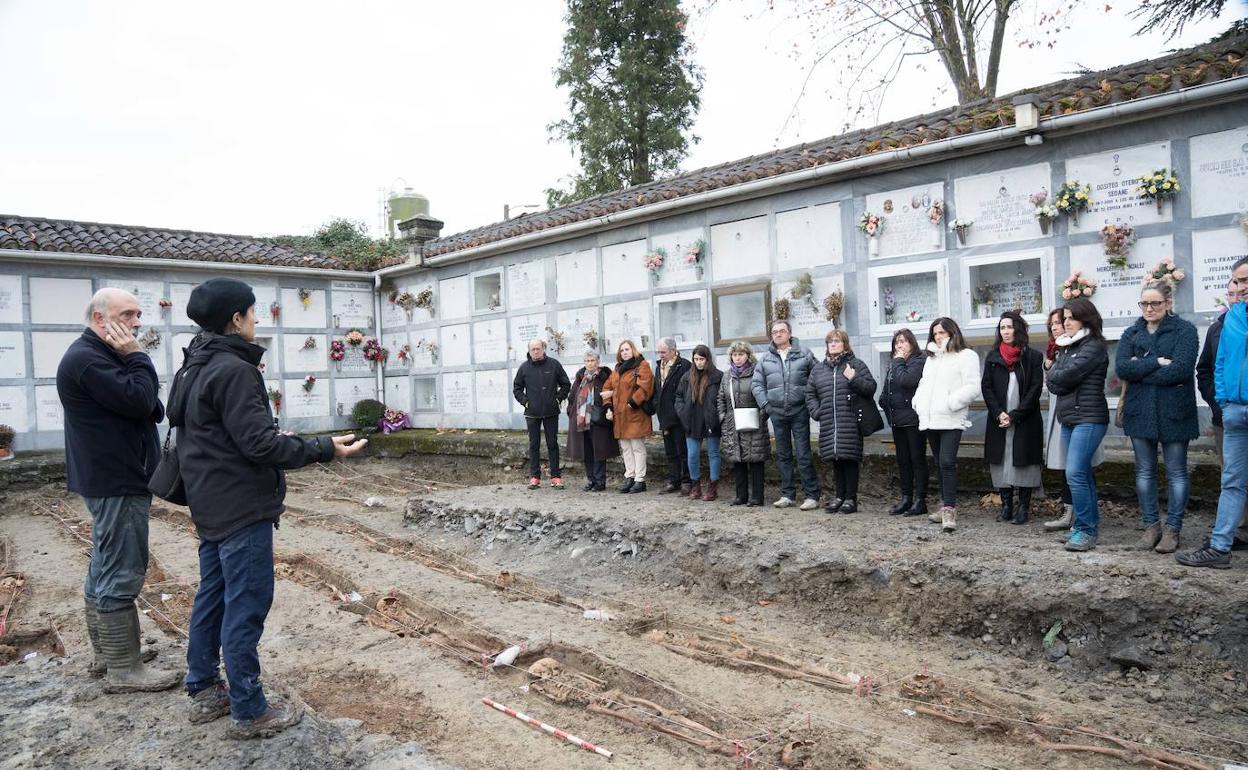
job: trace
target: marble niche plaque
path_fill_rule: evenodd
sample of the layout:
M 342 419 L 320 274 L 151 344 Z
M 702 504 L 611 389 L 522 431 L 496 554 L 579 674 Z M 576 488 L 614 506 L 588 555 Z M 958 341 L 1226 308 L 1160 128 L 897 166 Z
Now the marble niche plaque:
M 1050 193 L 1051 178 L 1049 164 L 1042 163 L 969 177 L 955 180 L 955 205 L 957 218 L 973 220 L 974 224 L 966 233 L 966 247 L 1044 237 L 1029 196 L 1038 192 Z M 948 219 L 941 226 L 948 228 Z
M 438 389 L 438 378 L 434 376 L 419 376 L 412 379 L 413 394 L 412 411 L 439 411 Z
M 1104 225 L 1112 223 L 1126 223 L 1134 226 L 1171 221 L 1173 204 L 1167 202 L 1162 213 L 1158 214 L 1155 202 L 1138 197 L 1139 177 L 1171 166 L 1169 141 L 1150 144 L 1068 159 L 1066 163 L 1066 180 L 1091 185 L 1092 202 L 1089 210 L 1080 214 L 1078 227 L 1068 218 L 1072 232 L 1099 232 Z
M 145 281 L 122 277 L 112 277 L 102 279 L 102 285 L 123 289 L 136 297 L 142 314 L 141 319 L 144 326 L 157 325 L 164 326 L 164 313 L 158 302 L 164 297 L 164 283 L 157 281 Z
M 474 410 L 473 403 L 474 389 L 472 372 L 459 372 L 457 373 L 444 373 L 442 377 L 444 413 L 454 415 L 471 415 Z
M 335 416 L 344 417 L 350 417 L 355 406 L 362 400 L 376 398 L 376 384 L 373 378 L 337 378 L 334 383 L 335 407 Z
M 6 386 L 0 387 L 0 424 L 10 425 L 17 433 L 24 433 L 30 430 L 26 390 L 25 386 Z
M 715 261 L 714 275 L 717 281 L 728 280 L 769 273 L 771 269 L 768 216 L 757 216 L 746 219 L 714 225 L 710 229 L 709 258 Z
M 586 332 L 593 331 L 599 338 L 597 350 L 601 348 L 601 332 L 599 326 L 599 309 L 597 305 L 558 311 L 558 329 L 564 334 L 566 343 L 566 351 L 564 355 L 570 359 L 575 356 L 579 360 L 590 346 L 585 339 Z
M 1184 188 L 1190 195 L 1192 217 L 1200 217 L 1243 212 L 1248 209 L 1248 126 L 1216 133 L 1191 137 L 1190 142 L 1190 158 L 1191 178 Z
M 659 279 L 654 288 L 664 288 L 688 285 L 702 281 L 705 275 L 706 268 L 709 264 L 709 249 L 704 249 L 701 262 L 686 262 L 686 254 L 691 244 L 700 239 L 705 240 L 704 231 L 700 227 L 677 232 L 651 236 L 651 249 L 664 249 L 668 255 L 663 268 L 659 273 Z
M 441 339 L 439 353 L 441 365 L 445 367 L 466 366 L 471 364 L 472 349 L 470 342 L 470 324 L 458 324 L 442 327 L 440 331 Z
M 255 311 L 257 329 L 271 333 L 280 325 L 280 317 L 275 321 L 272 316 L 271 309 L 273 303 L 277 301 L 279 289 L 275 286 L 252 285 L 252 289 L 256 298 Z M 175 324 L 180 324 L 190 323 L 188 318 L 185 323 L 178 318 L 178 306 L 175 299 L 175 304 L 171 314 Z M 183 318 L 185 317 L 185 304 L 182 308 Z
M 0 331 L 0 379 L 26 379 L 26 348 L 23 331 Z
M 64 429 L 64 414 L 62 405 L 55 385 L 41 385 L 35 387 L 36 413 L 36 431 L 59 431 Z
M 513 398 L 507 369 L 480 370 L 475 373 L 475 411 L 479 413 L 508 413 L 510 409 L 510 403 Z
M 777 246 L 777 270 L 782 272 L 791 270 L 843 263 L 843 253 L 840 203 L 826 203 L 777 213 L 775 219 Z
M 382 327 L 390 329 L 407 325 L 409 321 L 406 311 L 398 304 L 390 300 L 390 291 L 384 291 L 381 304 L 382 310 Z M 397 294 L 407 291 L 416 296 L 423 290 L 432 287 L 427 282 L 417 284 L 395 284 L 393 291 Z M 415 323 L 429 320 L 430 316 L 427 310 L 422 308 L 413 308 L 411 322 Z
M 1070 246 L 1070 270 L 1079 270 L 1085 275 L 1094 277 L 1098 284 L 1092 299 L 1105 319 L 1132 319 L 1139 316 L 1138 302 L 1144 274 L 1163 259 L 1173 258 L 1172 238 L 1168 236 L 1140 238 L 1131 249 L 1126 270 L 1116 270 L 1107 263 L 1101 243 Z
M 938 226 L 931 223 L 928 212 L 934 201 L 945 199 L 943 181 L 903 189 L 866 195 L 865 211 L 879 215 L 884 221 L 878 239 L 879 253 L 874 258 L 885 258 L 941 251 L 945 249 L 944 232 L 946 219 Z M 856 228 L 856 219 L 853 238 L 867 241 L 867 236 Z M 951 215 L 946 206 L 946 217 Z
M 196 284 L 180 283 L 171 283 L 170 288 L 170 298 L 173 304 L 171 311 L 171 319 L 174 326 L 197 327 L 196 323 L 189 318 L 186 313 L 191 293 Z M 258 297 L 256 310 L 258 319 L 263 311 L 266 320 L 272 322 L 268 304 L 261 308 Z
M 793 299 L 790 293 L 796 282 L 790 281 L 774 283 L 772 301 L 782 298 L 788 299 L 790 307 L 790 322 L 793 334 L 806 345 L 816 351 L 821 350 L 823 337 L 833 328 L 832 321 L 826 320 L 822 299 L 837 290 L 844 290 L 843 275 L 839 275 L 814 278 L 812 294 L 809 298 Z M 852 297 L 846 304 L 844 314 L 856 312 L 851 309 Z M 842 316 L 840 325 L 844 328 L 846 319 Z M 768 307 L 767 318 L 772 318 L 772 311 Z M 764 329 L 764 334 L 769 334 L 770 329 Z
M 446 319 L 464 318 L 471 315 L 470 291 L 469 276 L 465 275 L 440 281 L 436 299 L 435 309 L 439 318 Z
M 350 290 L 334 288 L 331 298 L 332 320 L 331 327 L 338 329 L 358 328 L 362 330 L 368 330 L 373 327 L 374 321 L 373 294 L 369 292 Z
M 411 335 L 412 357 L 412 370 L 435 367 L 440 365 L 441 359 L 440 350 L 435 351 L 434 346 L 438 345 L 439 334 L 437 329 L 427 329 L 419 331 L 413 331 Z
M 879 282 L 880 307 L 874 320 L 876 326 L 883 324 L 906 326 L 913 330 L 926 329 L 930 322 L 941 315 L 939 292 L 939 277 L 935 271 L 880 277 Z M 884 297 L 891 288 L 896 307 L 892 318 L 888 317 L 884 311 Z M 907 317 L 913 310 L 918 312 L 918 321 L 907 321 Z
M 401 376 L 387 376 L 384 381 L 385 395 L 384 402 L 388 408 L 401 410 L 407 412 L 412 411 L 411 392 L 411 382 L 405 371 Z
M 546 263 L 543 259 L 507 266 L 506 277 L 510 310 L 544 306 L 546 302 Z
M 644 259 L 646 252 L 646 242 L 641 240 L 601 247 L 602 261 L 603 285 L 610 288 L 611 294 L 622 294 L 646 291 L 652 285 L 649 273 L 644 266 Z
M 501 318 L 493 320 L 473 323 L 473 362 L 478 364 L 507 361 L 508 354 L 507 320 Z
M 85 327 L 84 313 L 93 295 L 91 279 L 67 279 L 30 277 L 29 281 L 31 301 L 31 323 L 36 324 L 68 324 Z
M 546 340 L 548 336 L 546 329 L 548 316 L 544 313 L 538 313 L 510 318 L 510 330 L 508 358 L 514 361 L 525 361 L 527 354 L 528 343 L 534 339 L 539 338 Z
M 598 297 L 599 272 L 597 256 L 593 248 L 556 256 L 556 302 L 562 303 Z
M 331 362 L 329 358 L 328 347 L 322 351 L 322 356 L 325 363 L 321 368 L 327 367 L 333 364 L 336 371 L 342 374 L 361 374 L 373 371 L 370 363 L 363 355 L 362 345 L 358 346 L 346 345 L 345 350 L 345 358 L 340 362 Z M 291 361 L 287 359 L 286 366 L 287 370 L 291 370 Z M 295 336 L 289 333 L 283 336 L 288 339 Z M 301 345 L 306 336 L 297 338 Z
M 318 289 L 310 290 L 309 304 L 305 306 L 298 293 L 299 288 L 282 288 L 281 293 L 281 325 L 285 328 L 307 328 L 324 329 L 326 325 L 327 310 L 326 305 L 326 291 Z
M 21 276 L 16 275 L 0 275 L 0 324 L 23 324 L 23 302 Z
M 308 372 L 323 372 L 329 367 L 328 349 L 328 337 L 323 334 L 284 333 L 282 337 L 283 353 L 283 369 L 285 373 Z M 308 339 L 313 340 L 315 347 L 305 348 Z
M 282 412 L 284 417 L 294 419 L 326 417 L 330 415 L 330 383 L 328 378 L 318 378 L 311 391 L 304 391 L 304 378 L 296 378 L 283 380 L 283 398 Z
M 615 353 L 620 342 L 629 339 L 642 351 L 649 350 L 653 342 L 650 331 L 651 325 L 651 305 L 649 299 L 609 304 L 604 306 L 604 316 L 605 336 L 602 349 L 609 363 L 615 359 Z
M 1196 231 L 1192 233 L 1193 268 L 1190 277 L 1193 282 L 1194 312 L 1217 311 L 1221 307 L 1214 301 L 1219 298 L 1225 301 L 1227 284 L 1230 278 L 1231 268 L 1236 261 L 1248 255 L 1248 240 L 1240 227 L 1204 231 Z
M 81 336 L 81 332 L 31 332 L 31 340 L 33 359 L 34 377 L 38 379 L 45 378 L 55 378 L 60 361 L 70 345 Z

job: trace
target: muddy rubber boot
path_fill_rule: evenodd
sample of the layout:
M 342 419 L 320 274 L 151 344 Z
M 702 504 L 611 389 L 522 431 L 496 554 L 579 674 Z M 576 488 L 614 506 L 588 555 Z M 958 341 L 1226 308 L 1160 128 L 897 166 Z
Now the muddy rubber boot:
M 1174 553 L 1180 546 L 1180 531 L 1165 526 L 1161 537 L 1154 550 L 1160 554 L 1167 554 Z
M 1014 515 L 1013 494 L 1013 487 L 1006 487 L 998 490 L 1002 503 L 999 513 L 996 520 L 999 522 L 1008 522 L 1012 521 Z
M 227 736 L 236 739 L 268 738 L 299 723 L 303 715 L 303 708 L 299 704 L 277 697 L 269 697 L 267 710 L 255 719 L 247 721 L 234 721 L 227 730 Z
M 1015 512 L 1011 523 L 1017 525 L 1024 525 L 1029 522 L 1030 514 L 1030 507 L 1033 488 L 1019 488 L 1019 502 Z
M 1063 515 L 1057 519 L 1047 521 L 1042 524 L 1046 532 L 1050 532 L 1069 529 L 1072 527 L 1074 518 L 1073 507 L 1071 504 L 1063 504 Z
M 1152 525 L 1145 529 L 1135 544 L 1136 549 L 1143 550 L 1152 550 L 1157 546 L 1162 536 L 1161 527 L 1160 523 Z
M 708 482 L 707 487 L 702 496 L 702 500 L 709 502 L 718 500 L 718 480 L 712 480 Z
M 100 645 L 98 626 L 98 610 L 84 598 L 84 614 L 90 642 L 92 647 L 93 655 L 92 661 L 88 668 L 88 673 L 91 678 L 102 678 L 107 671 L 107 664 L 102 652 Z
M 152 692 L 165 690 L 177 686 L 182 680 L 182 672 L 168 672 L 146 667 L 141 658 L 139 618 L 137 608 L 132 605 L 120 610 L 97 613 L 100 644 L 107 666 L 104 687 L 106 693 Z
M 702 495 L 702 488 L 701 481 L 699 480 L 693 482 L 688 496 L 691 500 L 700 499 Z M 683 497 L 685 493 L 682 492 Z

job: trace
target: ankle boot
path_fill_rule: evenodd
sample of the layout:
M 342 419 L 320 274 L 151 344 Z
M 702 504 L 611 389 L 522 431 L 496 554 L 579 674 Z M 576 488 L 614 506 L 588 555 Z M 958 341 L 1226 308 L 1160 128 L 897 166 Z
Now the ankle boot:
M 702 486 L 700 480 L 696 480 L 692 484 L 688 495 L 691 500 L 700 499 L 702 495 Z M 681 492 L 682 496 L 686 493 Z
M 1023 525 L 1028 523 L 1030 514 L 1030 506 L 1033 488 L 1019 488 L 1019 504 L 1015 511 L 1012 523 L 1016 525 Z
M 1144 530 L 1136 544 L 1136 548 L 1142 550 L 1152 550 L 1157 546 L 1162 536 L 1162 528 L 1160 523 L 1155 523 Z
M 1012 520 L 1014 515 L 1013 494 L 1013 487 L 1007 487 L 999 489 L 1002 505 L 997 520 L 999 522 L 1008 522 Z
M 1063 514 L 1057 519 L 1044 522 L 1043 526 L 1045 530 L 1050 532 L 1068 529 L 1072 527 L 1074 518 L 1073 507 L 1071 504 L 1063 504 Z
M 105 693 L 151 692 L 170 689 L 182 682 L 182 672 L 169 672 L 147 667 L 141 660 L 140 637 L 140 627 L 137 609 L 132 603 L 129 607 L 119 610 L 97 613 L 100 643 L 107 665 L 104 687 Z
M 925 495 L 916 498 L 912 505 L 903 512 L 902 516 L 909 517 L 924 516 L 928 514 L 928 509 Z
M 889 515 L 903 515 L 913 504 L 913 497 L 910 495 L 903 495 L 899 503 L 889 510 Z
M 718 480 L 710 480 L 702 497 L 702 501 L 714 501 L 718 499 Z

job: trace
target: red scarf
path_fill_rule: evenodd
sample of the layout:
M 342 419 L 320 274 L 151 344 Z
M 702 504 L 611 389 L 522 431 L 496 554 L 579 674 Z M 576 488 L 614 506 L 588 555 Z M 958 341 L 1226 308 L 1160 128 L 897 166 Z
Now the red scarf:
M 1003 342 L 997 347 L 1000 353 L 1008 370 L 1012 371 L 1021 357 L 1022 351 L 1022 346 L 1010 345 Z
M 1058 347 L 1055 339 L 1050 339 L 1046 348 L 1045 354 L 1045 358 L 1051 361 L 1055 360 Z

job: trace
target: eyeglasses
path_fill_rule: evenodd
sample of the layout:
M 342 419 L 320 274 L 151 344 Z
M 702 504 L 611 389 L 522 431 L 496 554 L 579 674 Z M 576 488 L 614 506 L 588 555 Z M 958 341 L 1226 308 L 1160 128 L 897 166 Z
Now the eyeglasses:
M 1139 301 L 1137 304 L 1142 310 L 1157 309 L 1161 308 L 1165 306 L 1165 301 Z

